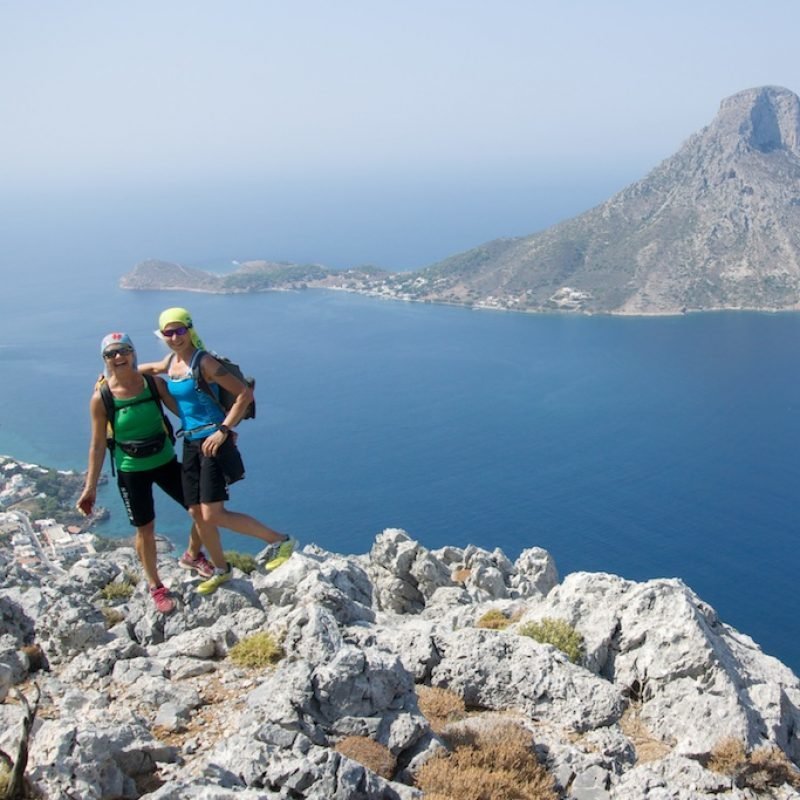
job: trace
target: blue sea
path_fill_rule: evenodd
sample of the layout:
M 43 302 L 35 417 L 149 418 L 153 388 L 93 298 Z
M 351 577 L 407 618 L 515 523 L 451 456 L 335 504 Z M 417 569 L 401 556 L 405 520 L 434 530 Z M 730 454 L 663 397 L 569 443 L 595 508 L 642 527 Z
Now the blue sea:
M 723 620 L 753 637 L 766 650 L 799 671 L 797 501 L 800 476 L 800 378 L 797 367 L 800 314 L 725 313 L 655 318 L 625 318 L 514 314 L 395 302 L 324 291 L 227 296 L 169 292 L 125 292 L 116 287 L 121 274 L 133 266 L 130 253 L 86 245 L 68 248 L 44 264 L 33 240 L 5 254 L 0 341 L 3 390 L 0 405 L 0 453 L 62 468 L 85 469 L 88 446 L 88 401 L 101 365 L 99 342 L 106 332 L 123 328 L 131 334 L 143 359 L 157 358 L 165 351 L 153 332 L 159 310 L 176 304 L 189 307 L 206 345 L 233 358 L 257 378 L 258 418 L 241 424 L 240 446 L 248 469 L 247 480 L 232 487 L 231 507 L 254 514 L 272 526 L 337 553 L 365 553 L 381 529 L 401 526 L 428 548 L 469 544 L 502 549 L 512 560 L 526 547 L 541 546 L 553 553 L 561 575 L 579 570 L 612 572 L 633 580 L 678 576 L 717 609 Z M 183 512 L 165 500 L 159 503 L 157 528 L 182 547 L 188 528 Z M 131 533 L 113 485 L 100 498 L 112 511 L 106 535 Z M 226 531 L 225 547 L 255 552 L 258 542 Z

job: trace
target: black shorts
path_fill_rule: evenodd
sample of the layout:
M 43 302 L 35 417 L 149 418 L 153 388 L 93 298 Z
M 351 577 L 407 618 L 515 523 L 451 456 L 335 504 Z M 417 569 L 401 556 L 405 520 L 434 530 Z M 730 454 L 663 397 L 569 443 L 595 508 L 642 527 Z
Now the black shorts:
M 118 487 L 131 524 L 136 527 L 144 526 L 155 520 L 155 511 L 152 487 L 155 483 L 168 495 L 185 507 L 182 480 L 182 469 L 176 457 L 162 466 L 150 470 L 131 472 L 118 471 L 117 476 Z
M 203 455 L 201 448 L 204 440 L 184 440 L 183 451 L 183 490 L 187 506 L 224 501 L 229 499 L 227 487 L 245 476 L 245 470 L 241 456 L 235 444 L 228 438 L 223 442 L 216 456 L 210 457 Z

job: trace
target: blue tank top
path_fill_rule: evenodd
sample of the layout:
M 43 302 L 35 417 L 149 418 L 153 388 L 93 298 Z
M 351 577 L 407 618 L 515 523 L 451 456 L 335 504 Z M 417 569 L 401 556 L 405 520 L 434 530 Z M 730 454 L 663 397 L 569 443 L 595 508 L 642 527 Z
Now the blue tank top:
M 222 422 L 225 415 L 208 394 L 197 388 L 191 374 L 177 380 L 166 375 L 166 382 L 168 390 L 177 403 L 184 438 L 193 440 L 206 438 L 211 435 L 217 430 L 216 426 Z M 218 391 L 216 384 L 211 384 L 212 391 Z

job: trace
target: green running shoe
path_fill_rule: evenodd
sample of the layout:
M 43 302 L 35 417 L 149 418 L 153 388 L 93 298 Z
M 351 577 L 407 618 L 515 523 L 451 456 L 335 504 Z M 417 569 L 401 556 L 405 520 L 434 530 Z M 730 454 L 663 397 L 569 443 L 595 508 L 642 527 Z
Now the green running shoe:
M 202 595 L 208 595 L 213 593 L 223 584 L 229 581 L 232 576 L 232 569 L 230 564 L 226 564 L 228 568 L 226 572 L 216 572 L 208 579 L 200 583 L 197 587 L 197 592 Z
M 280 545 L 274 558 L 265 564 L 265 571 L 270 572 L 276 569 L 289 560 L 295 549 L 298 543 L 296 539 L 291 537 Z

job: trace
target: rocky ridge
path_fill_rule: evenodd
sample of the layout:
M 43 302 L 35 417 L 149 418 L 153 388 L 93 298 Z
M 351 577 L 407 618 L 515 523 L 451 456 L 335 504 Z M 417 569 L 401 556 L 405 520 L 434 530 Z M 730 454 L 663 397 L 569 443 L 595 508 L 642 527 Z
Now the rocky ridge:
M 121 280 L 124 288 L 177 288 L 213 291 L 254 291 L 279 288 L 334 288 L 390 298 L 524 311 L 554 310 L 624 314 L 673 314 L 687 311 L 733 309 L 794 310 L 800 308 L 800 99 L 788 89 L 767 86 L 746 90 L 724 100 L 715 119 L 645 177 L 595 208 L 534 235 L 494 240 L 416 272 L 395 274 L 367 269 L 340 273 L 324 268 L 254 262 L 223 278 L 198 277 L 178 265 L 163 265 L 155 282 L 146 261 Z
M 576 800 L 746 798 L 758 796 L 728 775 L 706 769 L 707 755 L 721 739 L 735 738 L 750 748 L 770 744 L 800 763 L 800 680 L 786 667 L 731 627 L 679 580 L 628 581 L 610 574 L 575 573 L 560 581 L 551 556 L 539 547 L 525 550 L 513 564 L 500 550 L 449 547 L 431 552 L 397 528 L 378 535 L 369 554 L 343 557 L 309 545 L 273 573 L 240 574 L 210 597 L 201 597 L 172 557 L 161 554 L 160 572 L 180 603 L 168 618 L 156 615 L 142 585 L 119 611 L 120 621 L 109 628 L 97 605 L 100 589 L 138 565 L 129 547 L 77 562 L 65 576 L 43 581 L 16 565 L 3 563 L 0 593 L 0 748 L 14 754 L 24 709 L 13 701 L 13 686 L 30 696 L 34 680 L 43 694 L 30 743 L 29 780 L 46 798 L 202 798 L 209 800 L 228 798 L 421 798 L 413 783 L 420 766 L 445 745 L 420 710 L 415 689 L 422 685 L 447 689 L 463 698 L 471 714 L 457 726 L 477 725 L 502 714 L 531 730 L 537 754 L 553 775 L 559 796 Z M 585 638 L 582 664 L 571 663 L 561 651 L 515 632 L 522 624 L 545 617 L 565 619 Z M 251 670 L 236 667 L 225 657 L 236 642 L 265 629 L 280 639 L 286 656 L 273 669 Z M 366 736 L 386 746 L 398 763 L 390 781 L 335 750 L 335 744 L 347 736 Z M 506 631 L 476 627 L 476 621 L 489 609 L 499 610 L 516 620 Z M 40 645 L 50 670 L 37 673 L 23 645 Z M 774 798 L 800 797 L 786 785 L 770 789 Z

